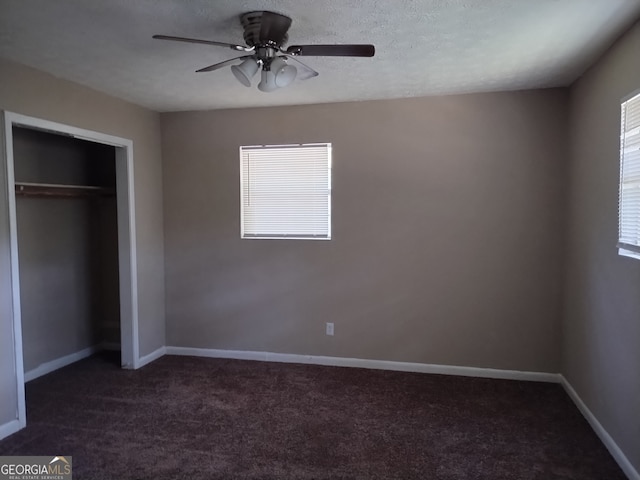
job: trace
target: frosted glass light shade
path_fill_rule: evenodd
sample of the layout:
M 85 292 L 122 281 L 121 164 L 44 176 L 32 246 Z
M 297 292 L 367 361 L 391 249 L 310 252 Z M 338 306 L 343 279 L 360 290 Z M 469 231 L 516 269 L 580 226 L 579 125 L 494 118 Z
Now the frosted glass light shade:
M 271 71 L 275 74 L 275 82 L 278 87 L 284 87 L 288 85 L 296 78 L 297 72 L 296 66 L 288 65 L 284 57 L 276 57 L 271 63 L 270 67 Z
M 238 66 L 235 65 L 231 66 L 231 70 L 236 79 L 241 83 L 247 87 L 250 87 L 252 78 L 256 73 L 259 68 L 258 62 L 253 58 L 249 58 L 245 60 Z
M 265 92 L 270 92 L 274 91 L 279 87 L 276 83 L 276 76 L 273 71 L 269 70 L 264 70 L 263 68 L 261 76 L 261 81 L 258 86 L 258 90 Z

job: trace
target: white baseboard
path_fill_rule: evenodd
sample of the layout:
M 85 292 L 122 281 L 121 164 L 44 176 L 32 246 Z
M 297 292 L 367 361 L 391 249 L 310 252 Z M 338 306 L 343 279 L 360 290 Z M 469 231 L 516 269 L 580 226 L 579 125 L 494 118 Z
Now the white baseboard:
M 478 377 L 500 379 L 520 380 L 559 383 L 559 374 L 549 373 L 507 370 L 484 368 L 441 365 L 377 360 L 309 355 L 288 354 L 264 352 L 226 350 L 167 346 L 166 355 L 179 355 L 264 361 L 271 362 L 310 364 L 318 365 L 348 367 L 424 373 Z
M 138 362 L 137 368 L 140 368 L 158 359 L 166 354 L 166 347 L 163 346 L 152 352 L 140 358 Z
M 24 374 L 24 381 L 28 382 L 42 376 L 92 355 L 100 350 L 100 346 L 93 346 L 65 356 L 42 364 Z
M 631 463 L 613 439 L 600 423 L 594 415 L 589 409 L 565 377 L 560 374 L 560 381 L 565 390 L 603 443 L 620 467 L 630 480 L 640 480 L 640 474 Z
M 0 425 L 0 440 L 5 438 L 21 429 L 20 421 L 16 419 L 4 424 Z
M 48 362 L 42 364 L 24 374 L 24 379 L 25 383 L 52 372 L 73 363 L 88 357 L 102 350 L 113 351 L 120 350 L 120 345 L 111 343 L 102 343 L 85 349 Z M 166 347 L 161 347 L 151 353 L 140 358 L 138 362 L 138 368 L 142 367 L 166 354 Z

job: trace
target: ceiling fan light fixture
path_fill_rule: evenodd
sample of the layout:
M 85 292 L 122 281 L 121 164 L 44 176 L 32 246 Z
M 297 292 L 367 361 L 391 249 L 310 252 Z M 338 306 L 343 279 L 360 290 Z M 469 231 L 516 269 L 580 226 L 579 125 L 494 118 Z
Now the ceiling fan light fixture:
M 257 60 L 254 57 L 245 59 L 240 65 L 235 65 L 231 66 L 231 70 L 236 79 L 246 87 L 251 87 L 251 80 L 258 70 L 260 66 Z
M 278 87 L 286 87 L 295 80 L 297 74 L 297 70 L 295 66 L 289 65 L 286 61 L 285 57 L 276 57 L 271 63 L 270 69 L 275 75 L 275 82 Z
M 251 81 L 260 68 L 262 71 L 258 89 L 264 92 L 270 92 L 289 85 L 296 79 L 305 80 L 318 76 L 318 72 L 296 58 L 300 56 L 355 57 L 372 57 L 375 53 L 375 46 L 368 44 L 328 44 L 296 45 L 283 48 L 289 39 L 288 32 L 293 20 L 285 15 L 268 11 L 250 11 L 240 15 L 240 22 L 244 31 L 244 38 L 246 45 L 241 45 L 210 40 L 163 35 L 152 35 L 155 39 L 208 45 L 229 48 L 237 52 L 244 52 L 244 55 L 219 62 L 197 70 L 196 73 L 211 72 L 231 65 L 232 73 L 240 83 L 247 87 L 251 87 Z M 292 61 L 294 65 L 288 64 L 288 60 Z M 235 65 L 241 61 L 241 65 Z
M 276 77 L 275 73 L 271 70 L 263 69 L 261 75 L 261 81 L 258 85 L 258 89 L 263 92 L 273 92 L 279 88 L 276 82 Z

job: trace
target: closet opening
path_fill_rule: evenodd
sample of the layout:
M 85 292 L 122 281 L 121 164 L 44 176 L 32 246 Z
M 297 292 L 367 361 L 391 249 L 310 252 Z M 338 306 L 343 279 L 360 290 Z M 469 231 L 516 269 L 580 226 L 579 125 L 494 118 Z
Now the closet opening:
M 15 372 L 20 429 L 26 425 L 24 383 L 98 352 L 124 368 L 137 368 L 139 364 L 138 339 L 133 170 L 133 144 L 130 140 L 11 113 L 4 112 L 4 131 L 11 256 L 12 302 L 14 322 Z
M 103 350 L 120 352 L 120 330 L 116 193 L 115 170 L 115 147 L 18 126 L 13 126 L 13 146 L 23 351 L 25 382 L 54 370 L 58 366 Z

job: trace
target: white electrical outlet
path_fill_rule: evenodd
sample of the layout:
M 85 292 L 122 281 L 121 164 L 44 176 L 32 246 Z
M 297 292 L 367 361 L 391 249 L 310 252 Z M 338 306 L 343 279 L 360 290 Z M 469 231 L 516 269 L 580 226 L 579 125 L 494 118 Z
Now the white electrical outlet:
M 332 323 L 328 322 L 327 324 L 326 322 L 326 335 L 333 336 L 334 334 L 334 323 Z

